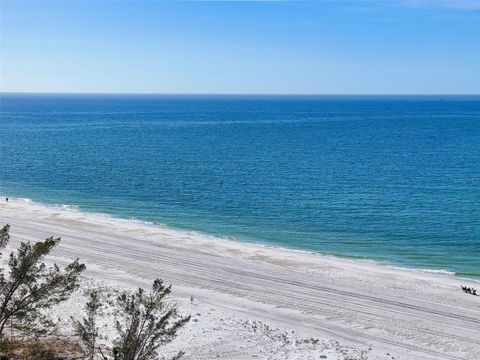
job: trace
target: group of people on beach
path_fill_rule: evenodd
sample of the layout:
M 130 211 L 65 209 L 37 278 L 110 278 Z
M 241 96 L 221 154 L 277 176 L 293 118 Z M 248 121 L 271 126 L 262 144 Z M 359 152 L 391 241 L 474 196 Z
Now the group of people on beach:
M 465 286 L 461 285 L 462 290 L 467 293 L 474 295 L 477 295 L 476 291 L 478 290 Z

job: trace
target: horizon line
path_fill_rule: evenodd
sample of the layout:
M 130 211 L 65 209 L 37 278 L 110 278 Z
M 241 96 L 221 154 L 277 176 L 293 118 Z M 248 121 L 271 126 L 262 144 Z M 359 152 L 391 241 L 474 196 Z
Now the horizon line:
M 217 92 L 191 92 L 193 93 L 185 92 L 105 92 L 101 92 L 63 91 L 65 92 L 57 91 L 0 91 L 1 95 L 7 94 L 32 95 L 144 95 L 181 96 L 183 95 L 188 96 L 480 96 L 480 93 L 254 93 L 240 92 L 242 93 L 227 92 L 223 93 Z

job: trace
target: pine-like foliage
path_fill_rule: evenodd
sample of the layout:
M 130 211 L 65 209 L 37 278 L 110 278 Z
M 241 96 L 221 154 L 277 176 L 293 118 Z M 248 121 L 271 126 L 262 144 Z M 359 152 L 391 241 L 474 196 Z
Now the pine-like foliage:
M 47 324 L 46 319 L 42 314 L 42 310 L 46 309 L 67 299 L 78 286 L 79 276 L 85 268 L 84 264 L 79 263 L 78 258 L 63 269 L 55 264 L 51 267 L 47 267 L 43 260 L 59 242 L 60 238 L 51 237 L 43 241 L 32 244 L 22 242 L 16 252 L 10 254 L 6 273 L 0 268 L 0 340 L 3 335 L 4 330 L 7 323 L 18 329 L 34 331 L 39 331 L 43 329 L 40 323 Z M 9 224 L 0 231 L 0 248 L 4 248 L 9 240 Z
M 166 300 L 167 295 L 171 293 L 171 286 L 167 286 L 159 279 L 154 281 L 152 290 L 149 294 L 140 288 L 134 293 L 123 293 L 117 298 L 116 311 L 116 328 L 119 335 L 114 343 L 113 354 L 114 360 L 145 360 L 156 359 L 158 355 L 157 350 L 160 346 L 168 343 L 174 339 L 178 330 L 184 326 L 190 319 L 190 316 L 184 317 L 179 316 L 175 307 L 168 303 Z M 175 358 L 178 359 L 182 354 L 178 354 Z
M 10 225 L 6 224 L 0 231 L 0 249 L 2 249 L 7 245 L 10 238 L 9 232 L 10 226 Z
M 102 313 L 102 305 L 98 291 L 91 291 L 89 295 L 89 300 L 85 306 L 85 317 L 80 321 L 74 321 L 74 327 L 77 333 L 87 350 L 88 359 L 93 360 L 97 351 L 97 346 L 98 340 L 102 338 L 99 332 L 98 321 Z

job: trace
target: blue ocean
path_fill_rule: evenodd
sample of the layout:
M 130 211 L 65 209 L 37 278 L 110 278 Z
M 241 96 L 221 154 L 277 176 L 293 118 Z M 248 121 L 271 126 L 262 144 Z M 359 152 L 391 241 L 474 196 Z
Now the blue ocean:
M 116 217 L 128 218 L 235 239 L 301 250 L 376 261 L 403 267 L 449 271 L 465 277 L 480 277 L 480 96 L 219 96 L 131 95 L 68 95 L 2 94 L 0 104 L 0 195 L 27 198 L 50 205 L 69 204 L 83 211 L 109 214 Z

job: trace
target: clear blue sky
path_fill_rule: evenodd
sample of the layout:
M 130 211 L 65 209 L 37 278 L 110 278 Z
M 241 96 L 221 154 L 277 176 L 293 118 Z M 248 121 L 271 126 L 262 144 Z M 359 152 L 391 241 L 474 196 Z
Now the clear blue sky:
M 447 93 L 480 94 L 480 0 L 290 1 L 180 1 L 120 2 L 116 1 L 50 2 L 14 2 L 1 0 L 1 91 L 22 92 L 143 92 L 166 93 Z

